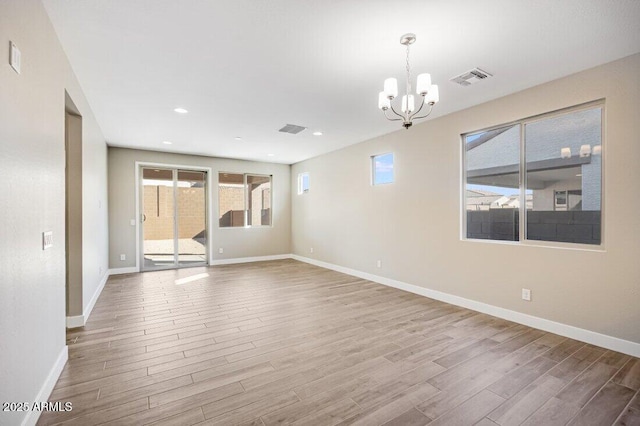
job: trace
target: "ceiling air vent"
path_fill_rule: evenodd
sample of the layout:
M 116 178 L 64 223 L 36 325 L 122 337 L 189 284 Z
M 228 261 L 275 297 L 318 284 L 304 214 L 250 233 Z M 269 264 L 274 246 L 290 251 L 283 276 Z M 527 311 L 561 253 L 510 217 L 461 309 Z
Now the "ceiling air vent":
M 478 68 L 475 68 L 471 70 L 453 78 L 449 80 L 462 86 L 468 86 L 472 84 L 476 83 L 492 76 L 493 75 Z
M 292 134 L 297 134 L 305 130 L 307 128 L 306 127 L 295 125 L 290 124 L 286 124 L 283 128 L 279 129 L 279 133 L 280 132 Z

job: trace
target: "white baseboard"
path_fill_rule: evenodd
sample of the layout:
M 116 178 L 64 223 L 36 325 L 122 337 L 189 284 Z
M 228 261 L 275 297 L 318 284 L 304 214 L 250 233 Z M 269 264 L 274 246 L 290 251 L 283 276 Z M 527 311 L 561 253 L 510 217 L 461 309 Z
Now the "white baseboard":
M 110 271 L 107 271 L 102 278 L 87 306 L 83 312 L 84 322 L 86 323 L 99 297 L 103 290 L 110 275 Z
M 124 274 L 135 273 L 140 272 L 138 267 L 124 267 L 122 268 L 116 268 L 110 269 L 108 270 L 108 274 L 109 276 L 114 275 Z
M 85 319 L 84 315 L 81 315 L 77 316 L 67 316 L 66 319 L 66 328 L 70 329 L 72 328 L 83 327 L 85 324 Z
M 83 327 L 88 319 L 111 273 L 110 269 L 103 277 L 100 282 L 94 293 L 87 306 L 83 311 L 83 315 L 75 316 L 66 316 L 66 328 L 72 328 Z
M 50 395 L 68 359 L 68 347 L 65 345 L 59 354 L 57 359 L 49 373 L 46 379 L 36 397 L 32 402 L 43 402 L 48 401 Z M 39 410 L 33 410 L 28 412 L 21 424 L 23 426 L 31 426 L 36 425 L 41 413 Z
M 293 254 L 291 258 L 300 261 L 357 277 L 413 293 L 501 318 L 538 329 L 570 338 L 636 357 L 640 357 L 640 343 L 633 342 L 584 329 L 534 316 L 472 300 L 442 292 L 360 271 L 345 267 Z
M 211 266 L 245 263 L 276 260 L 289 259 L 293 258 L 291 254 L 282 254 L 280 255 L 273 255 L 265 256 L 249 257 L 226 259 L 211 260 L 210 264 Z

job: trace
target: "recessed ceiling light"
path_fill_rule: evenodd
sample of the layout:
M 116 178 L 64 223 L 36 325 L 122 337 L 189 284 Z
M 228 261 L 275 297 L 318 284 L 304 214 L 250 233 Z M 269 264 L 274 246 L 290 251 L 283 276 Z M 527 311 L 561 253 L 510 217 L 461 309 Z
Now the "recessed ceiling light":
M 266 155 L 270 156 L 268 157 L 272 157 L 276 154 L 270 153 Z
M 176 108 L 173 110 L 177 113 L 184 114 L 188 113 L 188 110 L 178 107 L 180 108 Z
M 163 141 L 162 143 L 167 145 L 171 145 L 173 143 L 170 141 Z
M 234 138 L 234 139 L 238 141 L 242 141 L 243 139 L 242 137 L 238 136 Z
M 318 131 L 312 133 L 314 134 L 312 135 L 317 136 L 322 136 L 323 134 L 322 132 Z

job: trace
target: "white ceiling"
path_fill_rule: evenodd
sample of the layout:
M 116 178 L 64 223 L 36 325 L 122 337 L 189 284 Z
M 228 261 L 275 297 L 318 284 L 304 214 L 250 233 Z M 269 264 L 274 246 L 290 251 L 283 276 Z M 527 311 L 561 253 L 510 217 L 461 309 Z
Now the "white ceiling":
M 440 100 L 431 117 L 447 114 L 640 51 L 640 0 L 410 0 L 401 2 L 386 0 L 78 0 L 43 0 L 62 44 L 109 145 L 283 163 L 292 163 L 400 129 L 399 123 L 386 121 L 377 107 L 377 96 L 386 77 L 398 77 L 402 92 L 405 52 L 398 39 L 406 32 L 414 32 L 418 38 L 411 51 L 413 73 L 431 72 L 433 82 L 440 86 Z M 495 75 L 492 79 L 464 88 L 448 80 L 476 66 Z M 297 136 L 277 132 L 287 123 L 309 127 Z M 190 112 L 181 116 L 172 109 L 184 107 Z M 311 136 L 318 129 L 324 136 Z

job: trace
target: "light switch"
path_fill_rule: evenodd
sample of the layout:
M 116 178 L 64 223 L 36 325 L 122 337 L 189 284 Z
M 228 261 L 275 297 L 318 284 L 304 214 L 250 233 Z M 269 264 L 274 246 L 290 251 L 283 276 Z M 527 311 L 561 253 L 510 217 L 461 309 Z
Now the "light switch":
M 42 238 L 43 250 L 49 249 L 53 246 L 52 231 L 47 231 L 42 233 Z
M 133 226 L 137 225 L 136 224 L 136 220 L 135 219 L 131 219 L 130 221 L 130 225 Z
M 13 69 L 19 74 L 20 74 L 21 66 L 21 52 L 13 42 L 10 42 L 10 64 Z

